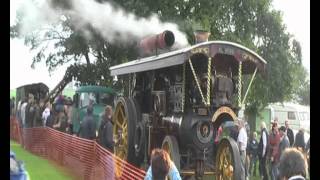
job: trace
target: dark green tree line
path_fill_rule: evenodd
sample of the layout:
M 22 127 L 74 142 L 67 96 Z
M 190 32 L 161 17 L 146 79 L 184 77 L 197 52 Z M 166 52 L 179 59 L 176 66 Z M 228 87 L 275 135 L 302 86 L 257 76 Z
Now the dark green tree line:
M 255 51 L 264 58 L 268 62 L 266 76 L 265 80 L 258 74 L 247 98 L 247 108 L 252 111 L 256 111 L 271 102 L 280 102 L 293 99 L 298 94 L 304 95 L 303 89 L 298 91 L 300 86 L 305 87 L 298 83 L 297 79 L 302 80 L 299 82 L 304 82 L 306 74 L 296 72 L 302 72 L 301 55 L 301 48 L 299 42 L 295 40 L 293 36 L 287 32 L 283 22 L 281 12 L 272 9 L 271 4 L 273 0 L 183 0 L 164 0 L 160 1 L 142 0 L 138 1 L 134 0 L 115 0 L 113 1 L 107 1 L 115 5 L 135 14 L 140 17 L 148 17 L 152 14 L 157 14 L 162 21 L 177 23 L 182 31 L 186 33 L 190 44 L 193 44 L 193 31 L 195 26 L 198 25 L 209 30 L 212 34 L 209 40 L 223 40 L 232 41 L 243 45 Z M 108 70 L 110 66 L 135 59 L 137 56 L 134 43 L 131 44 L 111 43 L 103 39 L 101 35 L 88 25 L 90 30 L 93 35 L 90 40 L 86 39 L 83 33 L 77 30 L 70 22 L 71 17 L 65 17 L 59 24 L 50 26 L 51 28 L 32 33 L 27 36 L 21 36 L 18 30 L 21 25 L 18 13 L 17 20 L 17 24 L 11 27 L 10 34 L 12 38 L 23 38 L 26 44 L 32 49 L 37 49 L 38 53 L 33 59 L 33 64 L 45 61 L 49 71 L 51 71 L 63 64 L 69 62 L 74 62 L 72 68 L 76 75 L 75 79 L 80 81 L 83 84 L 88 84 L 111 85 L 112 79 Z M 53 4 L 58 8 L 70 8 L 68 1 L 52 0 Z M 53 42 L 56 52 L 48 52 L 44 45 L 48 41 Z M 79 64 L 81 59 L 85 59 L 86 64 Z M 38 47 L 43 47 L 40 51 Z

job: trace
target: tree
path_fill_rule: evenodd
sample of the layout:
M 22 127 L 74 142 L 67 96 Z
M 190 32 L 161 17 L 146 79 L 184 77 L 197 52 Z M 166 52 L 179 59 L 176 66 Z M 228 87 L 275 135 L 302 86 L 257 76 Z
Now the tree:
M 267 60 L 267 66 L 266 79 L 263 79 L 261 75 L 257 76 L 247 99 L 247 109 L 254 112 L 271 102 L 281 102 L 292 98 L 296 88 L 295 81 L 297 78 L 295 72 L 302 68 L 301 63 L 301 48 L 299 43 L 287 32 L 282 20 L 281 12 L 271 9 L 272 0 L 203 0 L 199 1 L 193 0 L 168 0 L 156 1 L 142 0 L 138 1 L 132 0 L 116 0 L 112 2 L 115 7 L 120 7 L 127 11 L 135 14 L 140 17 L 148 17 L 152 14 L 156 13 L 163 22 L 174 22 L 178 24 L 181 30 L 187 34 L 189 43 L 193 44 L 193 32 L 195 25 L 199 24 L 203 27 L 210 30 L 211 34 L 210 40 L 223 40 L 232 41 L 243 45 L 255 51 Z M 93 37 L 88 41 L 83 32 L 78 30 L 71 22 L 73 17 L 64 15 L 65 18 L 61 19 L 57 26 L 51 26 L 51 28 L 41 31 L 42 37 L 39 32 L 23 37 L 32 50 L 44 44 L 48 41 L 54 42 L 58 52 L 51 53 L 47 53 L 45 47 L 39 50 L 37 55 L 33 60 L 33 64 L 45 60 L 50 72 L 62 64 L 73 60 L 76 64 L 72 67 L 78 72 L 76 77 L 82 84 L 90 84 L 111 85 L 112 79 L 110 76 L 108 68 L 113 65 L 135 59 L 137 55 L 134 43 L 129 44 L 113 43 L 107 41 L 102 38 L 101 34 L 88 24 L 88 28 Z M 52 0 L 53 4 L 55 8 L 72 8 L 72 6 L 64 1 L 56 0 Z M 11 37 L 19 37 L 18 27 L 22 23 L 18 21 L 17 25 L 11 27 Z M 86 61 L 86 65 L 79 65 L 79 61 L 84 57 Z M 98 2 L 107 2 L 102 0 Z
M 302 85 L 300 90 L 299 90 L 297 94 L 298 96 L 298 102 L 303 105 L 309 105 L 310 107 L 310 81 L 308 80 L 306 80 Z

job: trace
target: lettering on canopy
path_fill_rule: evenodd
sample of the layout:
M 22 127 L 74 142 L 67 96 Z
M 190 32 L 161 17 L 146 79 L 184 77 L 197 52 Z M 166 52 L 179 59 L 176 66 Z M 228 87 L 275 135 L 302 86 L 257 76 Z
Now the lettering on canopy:
M 219 47 L 218 49 L 218 53 L 225 54 L 229 55 L 234 56 L 234 52 L 235 54 L 234 48 L 223 47 Z
M 229 47 L 223 46 L 225 47 L 218 47 L 218 49 L 217 53 L 231 55 L 231 56 L 235 56 L 236 58 L 239 57 L 238 61 L 249 61 L 253 62 L 257 64 L 258 62 L 256 58 L 255 58 L 250 54 L 244 51 L 239 49 L 235 49 L 234 47 Z M 237 57 L 237 53 L 239 55 L 240 53 L 240 58 L 238 55 Z
M 200 53 L 208 55 L 209 53 L 209 48 L 207 47 L 201 47 L 197 48 L 191 49 L 191 53 L 194 54 Z
M 242 55 L 243 62 L 244 61 L 251 61 L 255 63 L 258 63 L 256 59 L 251 55 L 247 53 L 243 52 Z

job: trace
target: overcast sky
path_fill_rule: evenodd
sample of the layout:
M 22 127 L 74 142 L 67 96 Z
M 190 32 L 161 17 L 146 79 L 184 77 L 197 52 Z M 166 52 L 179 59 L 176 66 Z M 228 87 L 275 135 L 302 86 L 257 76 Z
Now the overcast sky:
M 10 39 L 10 90 L 26 84 L 32 83 L 43 82 L 48 85 L 50 89 L 54 88 L 64 75 L 66 69 L 68 65 L 60 66 L 50 77 L 44 62 L 38 63 L 34 70 L 29 66 L 31 66 L 33 54 L 29 50 L 29 48 L 24 45 L 22 40 L 14 39 L 15 40 Z M 307 69 L 310 73 L 310 1 L 306 0 L 274 0 L 273 5 L 275 9 L 283 11 L 283 20 L 286 25 L 289 32 L 294 35 L 297 40 L 301 43 L 302 48 L 303 64 Z M 16 10 L 23 0 L 10 0 L 10 25 L 14 24 L 15 14 Z

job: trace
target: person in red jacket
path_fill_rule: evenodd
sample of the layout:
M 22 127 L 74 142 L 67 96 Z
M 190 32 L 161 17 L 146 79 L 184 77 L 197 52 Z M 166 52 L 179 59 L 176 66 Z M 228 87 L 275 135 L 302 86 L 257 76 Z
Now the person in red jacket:
M 278 124 L 275 121 L 272 125 L 272 131 L 269 136 L 270 158 L 270 170 L 271 174 L 270 175 L 272 180 L 276 180 L 278 175 L 278 165 L 280 157 L 279 150 L 280 139 L 280 135 L 277 126 L 278 128 Z

